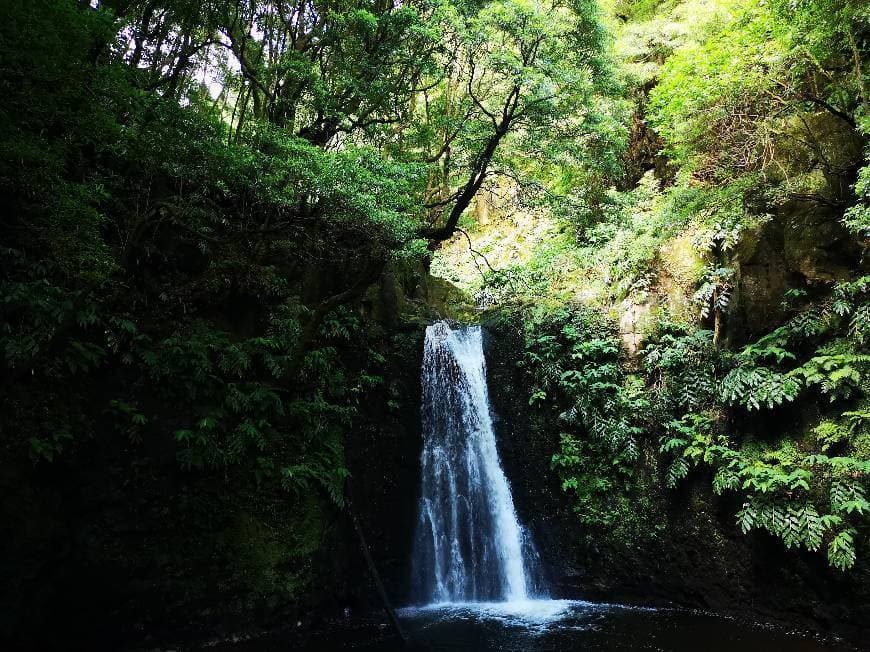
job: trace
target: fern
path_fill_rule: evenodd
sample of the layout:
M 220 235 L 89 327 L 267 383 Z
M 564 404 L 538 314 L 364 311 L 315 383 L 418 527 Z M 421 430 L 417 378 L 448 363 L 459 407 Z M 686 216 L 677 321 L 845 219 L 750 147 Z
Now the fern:
M 827 552 L 829 563 L 833 566 L 841 570 L 846 570 L 854 566 L 856 559 L 856 554 L 854 544 L 854 538 L 857 532 L 850 527 L 839 532 L 833 537 L 828 545 Z
M 727 311 L 731 298 L 734 269 L 723 267 L 718 268 L 709 267 L 703 275 L 699 289 L 695 292 L 692 298 L 694 302 L 700 306 L 701 317 L 707 318 L 713 313 L 723 313 Z
M 735 517 L 742 532 L 761 529 L 780 539 L 785 548 L 826 549 L 830 565 L 844 570 L 855 564 L 855 537 L 870 517 L 867 482 L 870 473 L 870 414 L 862 399 L 870 388 L 866 380 L 870 355 L 865 349 L 865 324 L 870 313 L 870 277 L 836 285 L 829 297 L 812 303 L 806 291 L 792 293 L 804 307 L 783 325 L 734 353 L 714 347 L 710 330 L 688 331 L 665 321 L 641 350 L 646 386 L 633 386 L 623 374 L 616 340 L 590 329 L 587 322 L 569 320 L 532 338 L 525 364 L 536 371 L 534 397 L 560 406 L 560 419 L 568 429 L 588 436 L 563 435 L 560 453 L 552 457 L 564 487 L 581 498 L 614 485 L 586 476 L 589 452 L 606 450 L 616 471 L 638 457 L 638 446 L 647 431 L 656 432 L 665 486 L 675 488 L 702 464 L 712 470 L 712 490 L 718 495 L 733 491 L 743 502 Z M 819 421 L 806 438 L 784 436 L 777 444 L 772 438 L 726 431 L 727 424 L 741 423 L 742 419 L 728 419 L 734 407 L 752 412 L 780 407 L 796 400 L 806 388 L 815 389 L 832 401 L 852 399 L 851 410 Z M 719 292 L 710 271 L 695 296 L 705 316 L 728 305 L 714 303 Z
M 738 473 L 730 466 L 721 466 L 716 472 L 713 479 L 713 487 L 714 491 L 717 495 L 721 495 L 727 490 L 734 490 L 740 487 L 740 479 Z
M 870 502 L 867 501 L 864 490 L 858 483 L 842 478 L 838 478 L 831 483 L 830 494 L 830 500 L 831 508 L 834 513 L 844 513 L 849 514 L 856 512 L 862 515 L 870 513 Z
M 678 457 L 669 465 L 666 477 L 667 486 L 672 489 L 676 487 L 680 480 L 684 479 L 688 475 L 689 467 L 688 461 L 682 457 Z
M 831 421 L 824 421 L 817 425 L 813 430 L 822 452 L 826 452 L 833 446 L 848 440 L 850 434 L 850 430 L 842 425 Z
M 687 476 L 690 469 L 702 462 L 712 462 L 720 448 L 715 443 L 716 438 L 713 433 L 715 418 L 707 414 L 693 414 L 684 415 L 682 420 L 670 422 L 667 427 L 668 434 L 660 439 L 660 452 L 674 455 L 666 474 L 666 483 L 669 488 L 675 488 L 679 482 Z
M 850 319 L 849 326 L 849 335 L 860 344 L 867 344 L 870 337 L 870 304 L 865 304 L 856 308 Z
M 793 401 L 801 390 L 801 382 L 793 376 L 779 373 L 765 367 L 739 366 L 732 370 L 722 381 L 720 387 L 721 396 L 725 402 L 734 405 L 740 405 L 749 410 L 757 410 L 763 406 L 770 409 L 787 402 Z
M 850 352 L 843 353 L 832 353 L 815 356 L 793 372 L 795 376 L 803 378 L 804 383 L 808 386 L 817 385 L 821 390 L 832 401 L 851 397 L 860 387 L 865 373 L 870 363 L 870 355 Z
M 818 309 L 810 309 L 799 314 L 792 318 L 786 326 L 786 329 L 793 335 L 805 340 L 821 334 L 827 330 L 830 324 L 828 317 L 824 310 Z

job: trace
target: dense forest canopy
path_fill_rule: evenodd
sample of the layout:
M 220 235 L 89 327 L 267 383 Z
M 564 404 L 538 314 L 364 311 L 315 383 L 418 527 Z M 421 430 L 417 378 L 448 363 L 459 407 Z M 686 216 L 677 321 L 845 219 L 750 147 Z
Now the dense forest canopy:
M 0 25 L 0 296 L 2 486 L 73 490 L 76 468 L 103 468 L 120 485 L 159 478 L 167 457 L 181 476 L 242 488 L 252 502 L 284 501 L 299 519 L 346 509 L 349 456 L 362 414 L 374 404 L 399 413 L 391 368 L 397 329 L 379 312 L 387 277 L 417 301 L 431 270 L 473 296 L 495 326 L 522 333 L 517 365 L 529 383 L 519 402 L 556 423 L 549 448 L 553 478 L 575 501 L 577 517 L 591 535 L 645 541 L 652 483 L 676 487 L 694 477 L 738 502 L 731 516 L 743 532 L 764 529 L 790 547 L 822 553 L 834 573 L 858 573 L 867 556 L 870 462 L 870 284 L 865 253 L 870 229 L 870 8 L 863 0 L 95 0 L 4 3 Z M 269 590 L 294 601 L 315 582 L 309 561 L 323 543 L 304 540 L 296 548 L 301 571 L 286 582 L 268 574 Z M 193 499 L 178 509 L 208 511 Z
M 4 25 L 3 181 L 4 193 L 4 334 L 12 450 L 50 461 L 94 428 L 89 401 L 61 398 L 119 367 L 133 369 L 108 408 L 135 439 L 148 418 L 141 410 L 143 388 L 187 413 L 174 431 L 184 465 L 222 467 L 248 460 L 263 474 L 294 484 L 316 479 L 340 497 L 340 434 L 356 379 L 341 377 L 324 334 L 348 338 L 353 318 L 341 309 L 357 301 L 388 264 L 422 260 L 429 244 L 448 237 L 480 188 L 497 176 L 533 176 L 536 160 L 558 160 L 564 169 L 584 170 L 595 151 L 612 166 L 619 143 L 601 142 L 600 124 L 612 129 L 606 94 L 613 86 L 605 64 L 604 37 L 596 3 L 495 2 L 489 3 L 411 2 L 313 3 L 309 2 L 41 3 L 13 8 Z M 244 310 L 249 324 L 230 323 Z M 36 407 L 51 404 L 50 417 Z

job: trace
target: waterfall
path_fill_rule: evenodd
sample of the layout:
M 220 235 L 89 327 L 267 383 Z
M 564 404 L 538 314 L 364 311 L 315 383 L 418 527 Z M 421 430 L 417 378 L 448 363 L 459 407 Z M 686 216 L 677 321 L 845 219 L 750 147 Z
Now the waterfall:
M 414 552 L 414 580 L 416 596 L 423 602 L 512 601 L 527 600 L 534 591 L 534 555 L 532 546 L 517 518 L 509 485 L 499 460 L 490 412 L 480 326 L 469 326 L 453 329 L 443 320 L 427 327 L 422 372 L 423 398 L 423 451 L 421 457 L 421 494 Z

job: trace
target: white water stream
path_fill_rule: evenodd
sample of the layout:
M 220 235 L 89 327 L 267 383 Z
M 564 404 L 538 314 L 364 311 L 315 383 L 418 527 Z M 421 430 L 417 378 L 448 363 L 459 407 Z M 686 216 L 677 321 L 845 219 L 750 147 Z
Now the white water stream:
M 512 602 L 523 603 L 536 596 L 536 568 L 532 545 L 517 518 L 509 485 L 499 460 L 490 412 L 481 331 L 479 326 L 452 328 L 443 320 L 427 327 L 422 371 L 424 445 L 421 459 L 422 485 L 414 553 L 414 574 L 415 596 L 420 603 Z

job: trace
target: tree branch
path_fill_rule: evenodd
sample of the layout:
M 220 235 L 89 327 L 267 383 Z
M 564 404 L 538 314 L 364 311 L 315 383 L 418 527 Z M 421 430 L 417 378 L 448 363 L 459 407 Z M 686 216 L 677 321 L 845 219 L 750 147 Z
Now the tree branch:
M 386 263 L 385 258 L 377 258 L 370 261 L 367 267 L 354 283 L 343 291 L 325 298 L 312 310 L 308 320 L 303 327 L 296 345 L 291 355 L 288 365 L 288 375 L 292 377 L 297 375 L 309 346 L 327 315 L 336 308 L 363 295 L 370 285 L 375 282 L 382 272 Z

